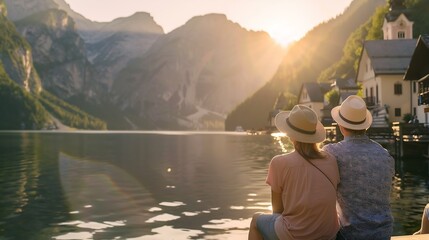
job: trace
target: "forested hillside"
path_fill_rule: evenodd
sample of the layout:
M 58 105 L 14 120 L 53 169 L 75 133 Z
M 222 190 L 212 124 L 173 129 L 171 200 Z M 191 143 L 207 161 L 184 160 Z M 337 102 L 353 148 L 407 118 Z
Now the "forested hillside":
M 315 81 L 323 82 L 333 78 L 355 78 L 357 67 L 364 40 L 383 39 L 382 28 L 384 17 L 388 10 L 388 1 L 374 1 L 374 2 L 355 0 L 344 14 L 326 23 L 321 24 L 307 34 L 304 38 L 294 45 L 286 56 L 275 77 L 263 88 L 235 109 L 228 117 L 226 121 L 226 130 L 232 130 L 239 124 L 246 129 L 266 127 L 269 113 L 272 109 L 277 96 L 285 92 L 297 95 L 302 82 Z M 413 33 L 415 38 L 424 33 L 429 33 L 429 0 L 409 0 L 405 2 L 409 12 L 409 16 L 414 23 Z M 358 17 L 359 13 L 367 16 L 365 20 Z M 348 33 L 344 44 L 341 44 L 341 39 Z M 356 25 L 361 20 L 361 24 L 351 28 L 352 23 Z M 338 50 L 342 52 L 337 55 Z M 338 36 L 339 32 L 343 33 Z
M 43 107 L 31 94 L 27 92 L 17 84 L 10 79 L 5 72 L 1 63 L 0 64 L 0 113 L 2 116 L 0 122 L 0 130 L 9 129 L 42 129 L 46 124 L 50 124 L 47 112 Z
M 292 94 L 297 95 L 302 83 L 317 81 L 321 72 L 339 60 L 343 54 L 342 50 L 348 38 L 352 32 L 367 21 L 374 13 L 377 7 L 386 5 L 386 0 L 354 0 L 348 8 L 340 15 L 335 18 L 320 24 L 310 31 L 300 40 L 291 46 L 285 56 L 283 61 L 274 77 L 268 83 L 229 114 L 225 122 L 226 130 L 232 130 L 239 125 L 246 129 L 258 129 L 267 126 L 269 113 L 272 109 L 278 95 L 284 92 L 288 92 Z
M 43 90 L 42 84 L 38 74 L 33 65 L 31 48 L 27 41 L 17 32 L 13 23 L 9 21 L 6 17 L 7 12 L 3 0 L 0 0 L 0 106 L 0 130 L 7 130 L 37 129 L 50 128 L 54 128 L 54 123 L 50 116 L 53 115 L 63 123 L 71 127 L 83 129 L 106 129 L 106 123 L 87 114 Z
M 354 78 L 356 74 L 358 63 L 362 49 L 362 44 L 364 40 L 370 40 L 383 39 L 383 35 L 382 28 L 385 15 L 388 11 L 388 4 L 377 9 L 375 13 L 368 21 L 353 32 L 348 39 L 344 48 L 343 49 L 343 55 L 341 59 L 322 72 L 317 80 L 320 82 L 328 81 L 331 76 L 335 76 L 345 78 Z M 429 0 L 413 0 L 409 1 L 406 1 L 406 6 L 408 10 L 408 15 L 414 23 L 413 28 L 413 34 L 416 39 L 422 34 L 429 33 Z

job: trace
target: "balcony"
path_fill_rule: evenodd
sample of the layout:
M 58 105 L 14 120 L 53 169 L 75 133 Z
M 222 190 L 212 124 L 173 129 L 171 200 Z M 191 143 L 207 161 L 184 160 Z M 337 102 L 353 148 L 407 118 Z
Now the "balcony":
M 367 97 L 363 98 L 368 108 L 370 108 L 375 107 L 376 103 L 376 98 L 373 96 L 369 97 Z

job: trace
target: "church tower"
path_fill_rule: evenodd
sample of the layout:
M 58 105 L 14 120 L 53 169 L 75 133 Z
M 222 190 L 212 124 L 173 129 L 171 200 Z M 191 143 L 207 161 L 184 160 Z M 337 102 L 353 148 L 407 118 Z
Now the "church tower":
M 409 20 L 408 16 L 408 11 L 404 4 L 404 0 L 389 0 L 389 6 L 390 4 L 389 12 L 385 16 L 385 17 L 382 29 L 384 34 L 384 40 L 403 39 L 413 39 L 413 22 Z

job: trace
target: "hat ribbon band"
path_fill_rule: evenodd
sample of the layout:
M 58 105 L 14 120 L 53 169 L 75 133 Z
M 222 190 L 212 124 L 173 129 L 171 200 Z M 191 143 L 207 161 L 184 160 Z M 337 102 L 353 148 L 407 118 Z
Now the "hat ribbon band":
M 303 134 L 312 135 L 316 133 L 316 130 L 312 131 L 307 131 L 299 128 L 295 126 L 291 123 L 290 122 L 288 117 L 286 120 L 287 125 L 292 129 L 298 132 Z
M 341 113 L 339 110 L 339 115 L 341 119 L 345 121 L 347 123 L 355 125 L 362 124 L 366 121 L 366 118 L 365 118 L 361 121 L 359 121 L 357 122 L 346 119 Z

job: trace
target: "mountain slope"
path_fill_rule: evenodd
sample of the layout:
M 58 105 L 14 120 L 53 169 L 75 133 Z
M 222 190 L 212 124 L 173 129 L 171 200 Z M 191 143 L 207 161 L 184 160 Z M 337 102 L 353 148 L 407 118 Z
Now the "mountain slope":
M 117 74 L 127 65 L 130 60 L 143 56 L 157 39 L 164 34 L 163 29 L 155 22 L 150 14 L 140 12 L 128 17 L 115 19 L 112 22 L 106 23 L 98 30 L 85 30 L 92 36 L 85 39 L 89 58 L 100 75 L 98 78 L 100 83 L 109 91 Z M 82 34 L 82 29 L 78 31 Z
M 142 128 L 157 129 L 223 129 L 223 123 L 225 116 L 233 107 L 266 83 L 273 75 L 282 57 L 282 50 L 265 32 L 250 32 L 242 28 L 237 24 L 228 20 L 225 15 L 217 14 L 209 14 L 204 16 L 194 17 L 181 27 L 159 38 L 152 46 L 143 57 L 133 61 L 118 75 L 113 86 L 112 93 L 117 103 L 124 111 L 134 113 L 133 119 L 134 123 Z
M 0 130 L 23 129 L 40 129 L 53 123 L 49 120 L 48 114 L 43 107 L 32 94 L 26 91 L 10 79 L 3 68 L 2 64 L 0 62 L 0 112 L 2 116 L 0 123 Z
M 2 64 L 4 70 L 12 80 L 29 92 L 37 93 L 41 91 L 41 83 L 39 77 L 34 69 L 30 45 L 20 36 L 15 27 L 10 21 L 8 21 L 5 15 L 7 11 L 1 0 L 0 5 L 3 5 L 2 9 L 4 9 L 0 15 L 0 61 Z
M 95 85 L 94 81 L 95 77 L 93 68 L 87 59 L 84 42 L 76 32 L 74 28 L 74 22 L 63 10 L 51 9 L 50 10 L 42 11 L 15 22 L 18 30 L 21 34 L 29 42 L 32 47 L 34 65 L 43 81 L 43 88 L 49 91 L 64 99 L 77 95 L 89 96 L 94 94 Z
M 27 41 L 19 35 L 13 24 L 5 17 L 7 11 L 3 0 L 0 0 L 0 87 L 0 112 L 2 116 L 0 123 L 0 129 L 14 130 L 52 128 L 54 124 L 51 118 L 51 114 L 70 126 L 85 129 L 106 129 L 105 123 L 93 117 L 66 103 L 54 96 L 43 90 L 35 68 L 33 67 L 32 54 L 31 49 Z
M 14 21 L 19 20 L 39 12 L 42 11 L 53 8 L 58 8 L 58 4 L 57 4 L 52 0 L 4 0 L 8 10 L 8 18 L 12 21 Z
M 269 114 L 273 107 L 276 99 L 279 94 L 283 92 L 290 92 L 297 95 L 300 87 L 303 82 L 315 82 L 322 71 L 341 58 L 343 46 L 351 33 L 357 28 L 369 19 L 377 7 L 386 4 L 385 0 L 354 0 L 348 8 L 340 15 L 335 18 L 320 24 L 310 31 L 299 41 L 290 47 L 275 75 L 268 83 L 230 113 L 225 121 L 226 130 L 234 130 L 236 126 L 242 126 L 246 129 L 257 129 L 267 127 Z

